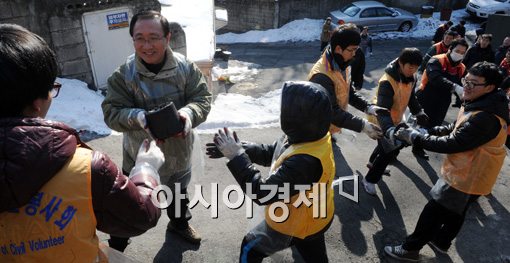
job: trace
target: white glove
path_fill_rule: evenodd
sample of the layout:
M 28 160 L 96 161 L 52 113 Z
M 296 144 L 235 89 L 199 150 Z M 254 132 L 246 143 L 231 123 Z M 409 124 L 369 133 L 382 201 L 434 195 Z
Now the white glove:
M 401 128 L 403 129 L 399 129 L 395 134 L 395 137 L 398 139 L 403 141 L 412 146 L 413 142 L 418 135 L 420 135 L 420 132 L 415 129 L 411 128 Z
M 146 138 L 142 143 L 140 147 L 135 161 L 135 165 L 129 174 L 129 178 L 142 174 L 148 175 L 154 178 L 160 184 L 160 177 L 158 171 L 165 161 L 164 155 L 153 139 L 150 143 Z
M 365 113 L 369 115 L 377 116 L 377 111 L 381 111 L 380 110 L 384 111 L 388 111 L 388 109 L 381 107 L 380 107 L 376 105 L 370 105 L 366 108 Z
M 138 123 L 141 127 L 141 128 L 146 129 L 147 127 L 147 123 L 145 115 L 146 113 L 145 111 L 141 111 L 137 114 L 136 119 Z
M 382 137 L 383 135 L 381 128 L 376 125 L 369 122 L 365 119 L 363 119 L 363 127 L 362 132 L 366 133 L 371 139 L 378 139 Z
M 234 159 L 236 156 L 241 155 L 245 151 L 240 141 L 235 132 L 231 133 L 229 129 L 225 127 L 224 131 L 220 129 L 215 135 L 214 142 L 223 155 L 230 160 Z
M 453 90 L 459 97 L 461 99 L 463 98 L 463 94 L 464 90 L 462 86 L 457 84 L 454 84 L 453 86 Z
M 178 113 L 180 117 L 181 121 L 185 122 L 184 123 L 184 126 L 183 131 L 179 134 L 177 134 L 185 138 L 190 132 L 192 127 L 191 118 L 186 110 L 179 110 Z

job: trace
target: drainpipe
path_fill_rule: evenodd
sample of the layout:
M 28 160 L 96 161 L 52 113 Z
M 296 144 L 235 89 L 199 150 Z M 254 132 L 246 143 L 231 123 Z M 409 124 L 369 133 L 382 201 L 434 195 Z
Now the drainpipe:
M 274 12 L 273 27 L 274 29 L 278 28 L 279 24 L 279 2 L 278 0 L 274 0 L 275 3 L 274 4 L 275 7 Z

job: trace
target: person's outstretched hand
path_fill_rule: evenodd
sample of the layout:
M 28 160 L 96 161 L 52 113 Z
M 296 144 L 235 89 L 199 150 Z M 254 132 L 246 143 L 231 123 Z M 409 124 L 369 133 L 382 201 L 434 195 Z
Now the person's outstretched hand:
M 214 143 L 221 154 L 230 160 L 234 159 L 235 157 L 245 152 L 240 141 L 235 131 L 231 132 L 226 126 L 223 130 L 218 130 L 214 137 Z
M 131 178 L 142 173 L 152 176 L 159 184 L 160 178 L 158 171 L 163 164 L 165 160 L 164 155 L 160 149 L 156 144 L 156 141 L 152 140 L 150 143 L 146 138 L 142 143 L 140 147 L 135 161 L 135 165 L 130 173 L 129 178 Z
M 383 133 L 380 127 L 374 124 L 367 121 L 368 120 L 363 120 L 363 125 L 362 132 L 363 132 L 368 135 L 371 139 L 380 139 L 383 135 Z

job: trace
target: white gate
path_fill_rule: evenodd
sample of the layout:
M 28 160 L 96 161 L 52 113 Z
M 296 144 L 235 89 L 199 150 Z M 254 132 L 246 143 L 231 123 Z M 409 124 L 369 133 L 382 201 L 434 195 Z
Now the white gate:
M 129 23 L 132 17 L 132 11 L 127 7 L 116 8 L 86 13 L 83 14 L 82 21 L 84 34 L 93 74 L 96 87 L 99 89 L 105 89 L 107 84 L 107 80 L 117 67 L 124 63 L 126 59 L 130 54 L 134 53 L 134 49 L 131 38 L 129 34 Z

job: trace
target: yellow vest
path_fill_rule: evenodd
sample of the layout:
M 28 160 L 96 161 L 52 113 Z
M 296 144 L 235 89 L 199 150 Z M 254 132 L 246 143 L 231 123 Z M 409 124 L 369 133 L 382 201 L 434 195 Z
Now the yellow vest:
M 334 70 L 331 64 L 328 62 L 326 54 L 328 52 L 324 52 L 321 57 L 312 68 L 308 76 L 308 81 L 316 74 L 321 73 L 326 75 L 333 81 L 335 88 L 336 101 L 339 106 L 342 110 L 346 111 L 348 106 L 349 101 L 350 83 L 350 74 L 351 66 L 347 67 L 345 71 L 345 79 L 341 72 Z M 340 132 L 342 129 L 332 124 L 330 126 L 330 133 Z
M 98 239 L 96 235 L 96 221 L 92 205 L 91 182 L 91 162 L 92 154 L 90 150 L 78 147 L 74 155 L 54 177 L 44 185 L 28 204 L 14 211 L 5 212 L 0 214 L 0 262 L 94 262 L 98 256 Z
M 394 125 L 399 124 L 402 120 L 403 115 L 405 111 L 408 106 L 413 87 L 413 83 L 412 82 L 405 84 L 401 82 L 398 82 L 392 77 L 386 73 L 379 79 L 379 84 L 384 81 L 389 81 L 392 88 L 394 92 L 393 99 L 393 104 L 390 110 L 391 117 Z M 367 115 L 367 120 L 375 124 L 378 124 L 377 118 L 372 115 Z M 377 105 L 377 97 L 379 86 L 377 86 L 376 94 L 372 100 L 373 104 Z
M 287 219 L 282 222 L 276 222 L 271 219 L 269 215 L 269 206 L 266 206 L 265 213 L 265 221 L 271 228 L 281 233 L 291 236 L 303 239 L 322 230 L 330 223 L 333 218 L 334 208 L 334 192 L 332 187 L 332 183 L 335 173 L 335 165 L 332 152 L 331 137 L 329 133 L 321 139 L 313 142 L 310 142 L 291 145 L 276 161 L 273 165 L 271 170 L 274 171 L 278 169 L 285 160 L 294 155 L 299 154 L 306 154 L 317 158 L 321 161 L 323 172 L 315 188 L 311 187 L 305 194 L 307 198 L 312 204 L 308 207 L 303 203 L 297 207 L 293 206 L 300 194 L 296 194 L 291 197 L 289 203 L 278 201 L 282 206 L 287 206 L 289 213 Z M 274 214 L 279 217 L 284 213 L 279 207 Z M 326 187 L 321 189 L 318 185 L 322 183 Z M 315 200 L 310 200 L 311 195 L 318 198 Z M 319 206 L 313 206 L 317 199 Z M 324 213 L 316 213 L 321 211 Z
M 441 168 L 441 172 L 446 182 L 454 188 L 465 193 L 479 195 L 486 195 L 491 192 L 503 164 L 506 153 L 504 146 L 506 138 L 506 132 L 507 126 L 506 121 L 497 116 L 501 125 L 501 129 L 495 138 L 483 145 L 468 151 L 452 154 L 448 154 Z M 454 130 L 456 130 L 460 125 L 479 112 L 479 111 L 464 113 L 463 107 L 458 116 Z

